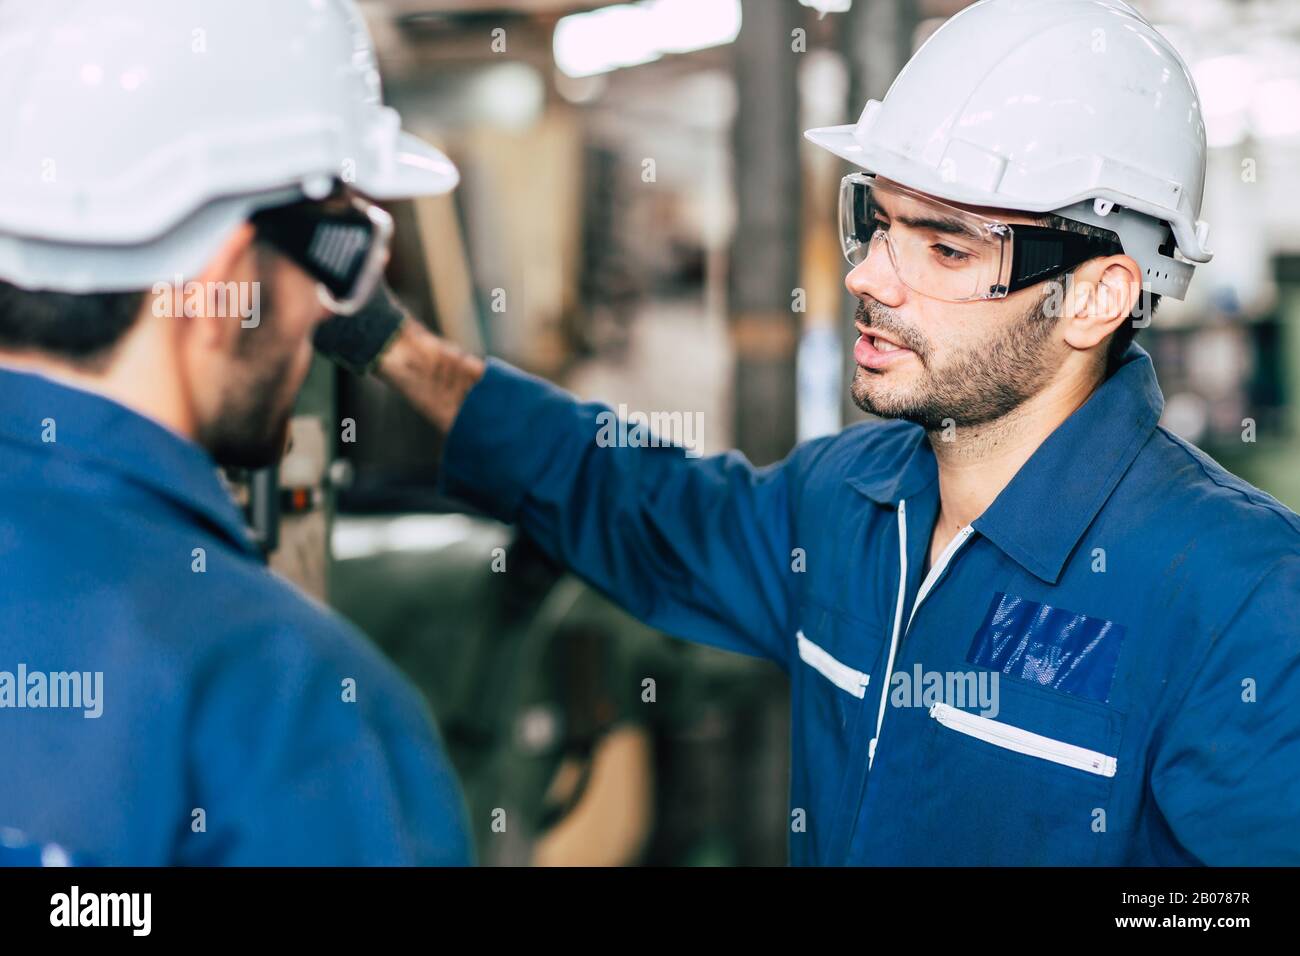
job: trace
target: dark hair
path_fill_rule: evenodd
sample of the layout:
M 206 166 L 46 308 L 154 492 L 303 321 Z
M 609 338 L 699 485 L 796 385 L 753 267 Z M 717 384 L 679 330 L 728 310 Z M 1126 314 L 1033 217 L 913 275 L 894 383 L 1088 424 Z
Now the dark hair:
M 35 350 L 89 368 L 101 367 L 137 319 L 144 301 L 145 292 L 72 294 L 63 292 L 25 290 L 0 280 L 0 349 L 19 351 Z
M 1134 322 L 1153 317 L 1162 297 L 1143 288 L 1128 320 L 1118 326 L 1112 335 L 1106 354 L 1106 373 L 1113 369 L 1136 336 L 1139 328 Z M 1118 239 L 1114 232 L 1097 226 L 1068 219 L 1049 213 L 1037 217 L 1037 224 L 1097 238 Z M 1066 280 L 1068 273 L 1058 278 L 1062 283 Z

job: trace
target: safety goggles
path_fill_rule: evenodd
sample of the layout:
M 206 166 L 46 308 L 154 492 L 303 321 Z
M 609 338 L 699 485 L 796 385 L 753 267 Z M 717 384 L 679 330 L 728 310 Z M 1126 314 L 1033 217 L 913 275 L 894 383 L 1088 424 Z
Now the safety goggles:
M 841 242 L 847 261 L 855 267 L 866 259 L 875 241 L 883 240 L 898 278 L 910 289 L 933 298 L 954 302 L 1000 298 L 1063 273 L 1092 258 L 1123 252 L 1118 239 L 1099 238 L 1041 226 L 1004 223 L 937 200 L 899 185 L 880 182 L 873 174 L 853 173 L 842 179 L 840 195 Z
M 317 289 L 321 302 L 335 314 L 352 315 L 367 302 L 377 285 L 386 264 L 393 227 L 392 217 L 381 208 L 359 197 L 339 191 L 322 200 L 305 200 L 256 212 L 251 219 L 260 237 L 297 264 L 319 282 Z

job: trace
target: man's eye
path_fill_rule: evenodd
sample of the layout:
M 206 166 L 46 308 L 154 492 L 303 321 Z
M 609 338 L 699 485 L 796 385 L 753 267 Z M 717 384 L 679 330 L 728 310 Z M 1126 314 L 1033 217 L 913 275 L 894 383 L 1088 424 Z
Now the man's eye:
M 957 263 L 965 262 L 971 258 L 970 254 L 953 248 L 943 244 L 935 244 L 932 247 L 939 256 L 946 261 Z
M 875 217 L 872 221 L 873 229 L 882 229 L 888 231 L 889 226 L 889 222 Z

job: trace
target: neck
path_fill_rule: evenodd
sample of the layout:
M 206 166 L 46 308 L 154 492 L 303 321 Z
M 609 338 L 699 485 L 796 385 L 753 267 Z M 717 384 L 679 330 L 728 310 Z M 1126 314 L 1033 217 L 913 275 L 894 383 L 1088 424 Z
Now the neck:
M 59 383 L 112 400 L 152 420 L 185 438 L 194 440 L 196 432 L 195 418 L 183 385 L 183 377 L 166 335 L 150 335 L 146 328 L 134 328 L 116 348 L 105 367 L 96 369 L 70 363 L 43 352 L 0 350 L 0 366 L 20 371 L 36 373 Z M 143 320 L 137 326 L 148 326 Z
M 945 539 L 976 519 L 985 511 L 1049 435 L 1084 403 L 1101 383 L 1101 379 L 1090 376 L 1074 376 L 1068 382 L 1054 381 L 1015 409 L 1000 418 L 976 425 L 958 427 L 954 441 L 943 441 L 943 432 L 931 432 L 928 436 L 936 457 L 940 495 L 940 511 L 935 531 Z

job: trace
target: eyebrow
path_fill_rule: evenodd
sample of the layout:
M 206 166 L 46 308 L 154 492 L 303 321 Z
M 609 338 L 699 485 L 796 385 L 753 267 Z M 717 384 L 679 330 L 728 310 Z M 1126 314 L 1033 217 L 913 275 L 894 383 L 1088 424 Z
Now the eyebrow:
M 919 217 L 905 216 L 899 216 L 896 220 L 911 228 L 931 230 L 943 234 L 956 235 L 975 240 L 979 240 L 983 238 L 979 233 L 969 227 L 961 220 L 953 217 L 939 216 L 923 216 Z

